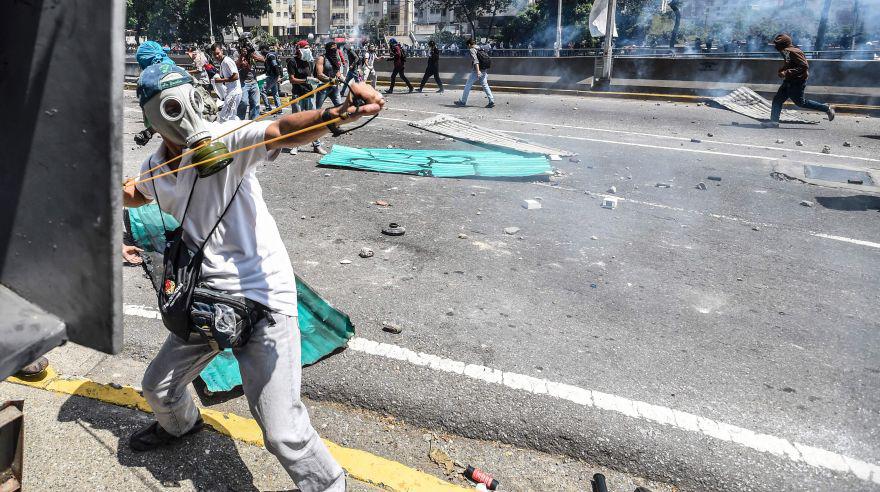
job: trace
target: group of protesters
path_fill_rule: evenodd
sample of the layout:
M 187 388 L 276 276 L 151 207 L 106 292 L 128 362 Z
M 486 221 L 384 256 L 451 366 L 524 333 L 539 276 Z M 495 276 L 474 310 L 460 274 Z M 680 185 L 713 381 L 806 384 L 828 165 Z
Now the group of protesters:
M 417 89 L 408 78 L 406 72 L 407 50 L 394 39 L 389 40 L 387 52 L 380 55 L 377 44 L 367 42 L 357 47 L 352 43 L 326 42 L 321 49 L 304 38 L 285 51 L 293 55 L 286 60 L 286 75 L 291 87 L 291 97 L 303 96 L 319 85 L 334 82 L 331 86 L 290 106 L 293 112 L 311 109 L 320 109 L 328 98 L 334 106 L 338 106 L 345 95 L 347 84 L 366 81 L 375 89 L 377 81 L 376 61 L 386 60 L 392 64 L 390 84 L 385 93 L 392 94 L 399 78 L 406 86 L 408 92 L 422 92 L 432 77 L 439 93 L 445 92 L 440 73 L 440 50 L 433 40 L 428 43 L 426 70 Z M 222 102 L 218 117 L 221 122 L 233 119 L 251 120 L 280 106 L 280 88 L 285 75 L 281 59 L 282 45 L 256 47 L 246 39 L 236 45 L 225 46 L 217 42 L 208 48 L 208 54 L 197 48 L 187 50 L 195 68 L 193 74 L 201 85 L 213 89 Z M 484 49 L 471 40 L 466 44 L 472 67 L 461 98 L 455 101 L 459 106 L 467 104 L 468 94 L 474 82 L 481 85 L 489 101 L 488 107 L 494 107 L 494 98 L 488 83 L 488 57 L 484 57 L 484 66 L 480 66 L 480 52 Z M 258 63 L 264 66 L 265 80 L 262 84 L 258 83 L 257 69 Z M 323 154 L 323 147 L 317 141 L 313 150 Z

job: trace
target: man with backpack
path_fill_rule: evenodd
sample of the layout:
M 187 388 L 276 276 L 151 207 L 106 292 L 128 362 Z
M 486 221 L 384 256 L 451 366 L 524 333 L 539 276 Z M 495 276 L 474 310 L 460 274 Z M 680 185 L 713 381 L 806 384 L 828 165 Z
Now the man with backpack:
M 266 98 L 267 112 L 280 106 L 280 102 L 279 79 L 281 75 L 281 67 L 278 61 L 276 51 L 270 51 L 269 47 L 264 45 L 260 49 L 266 61 L 264 61 L 266 78 L 264 88 Z M 274 108 L 269 100 L 270 96 L 274 98 Z
M 491 66 L 491 59 L 487 52 L 481 48 L 477 48 L 474 38 L 469 38 L 467 44 L 472 63 L 472 70 L 469 75 L 464 88 L 461 99 L 454 101 L 455 105 L 460 106 L 466 106 L 470 91 L 474 83 L 479 81 L 489 101 L 486 107 L 491 108 L 495 107 L 494 98 L 488 83 L 488 70 Z
M 410 93 L 414 91 L 413 86 L 407 78 L 404 72 L 405 69 L 406 55 L 404 51 L 396 40 L 392 38 L 389 42 L 390 48 L 390 57 L 393 62 L 393 70 L 391 76 L 390 85 L 389 89 L 384 92 L 390 95 L 393 91 L 398 74 L 407 85 Z

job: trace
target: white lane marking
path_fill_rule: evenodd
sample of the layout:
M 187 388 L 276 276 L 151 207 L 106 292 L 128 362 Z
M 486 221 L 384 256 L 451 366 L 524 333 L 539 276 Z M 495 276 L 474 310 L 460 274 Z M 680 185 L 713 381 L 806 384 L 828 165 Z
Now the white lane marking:
M 661 209 L 694 214 L 735 222 L 747 225 L 771 228 L 780 228 L 780 226 L 770 223 L 759 222 L 737 217 L 722 214 L 718 214 L 689 209 L 651 202 L 642 201 L 630 198 L 618 197 L 620 201 Z M 795 230 L 797 232 L 808 234 L 812 236 L 845 242 L 858 245 L 876 248 L 880 248 L 880 243 L 811 231 Z M 536 185 L 558 190 L 576 192 L 580 193 L 584 191 L 573 188 L 561 186 L 555 186 L 544 183 L 533 183 Z M 594 196 L 603 196 L 603 193 L 589 192 Z
M 753 155 L 738 154 L 680 147 L 668 147 L 656 145 L 615 141 L 611 140 L 561 135 L 555 135 L 532 132 L 523 132 L 485 127 L 488 129 L 502 133 L 519 134 L 533 136 L 541 136 L 553 138 L 561 138 L 619 145 L 657 149 L 685 152 L 743 158 L 748 159 L 755 159 L 767 161 L 778 161 L 778 158 L 757 156 Z M 406 122 L 410 120 L 386 117 L 378 117 L 378 119 L 391 121 Z
M 822 233 L 810 232 L 810 235 L 817 237 L 835 240 L 854 244 L 876 248 L 880 248 L 880 243 L 844 237 L 842 236 L 831 235 Z
M 617 144 L 624 145 L 689 152 L 713 154 L 745 158 L 755 158 L 763 160 L 780 160 L 772 157 L 760 157 L 745 155 L 693 149 L 686 149 L 674 148 L 644 144 L 629 143 L 569 136 L 557 136 L 555 137 Z M 772 224 L 762 223 L 725 215 L 684 209 L 682 208 L 631 199 L 621 198 L 623 200 L 642 205 L 683 212 L 689 212 L 720 219 L 729 220 L 745 224 L 772 227 L 778 227 Z M 818 237 L 846 242 L 871 247 L 880 247 L 880 244 L 862 240 L 807 231 L 808 234 Z M 499 132 L 554 137 L 552 135 L 529 132 L 519 132 L 494 129 Z M 542 183 L 534 183 L 541 186 L 545 186 L 555 189 L 562 189 L 566 191 L 583 191 L 570 188 L 566 188 L 558 186 L 552 186 Z M 406 120 L 384 117 L 378 119 L 407 122 Z
M 123 304 L 123 314 L 128 315 L 152 319 L 161 319 L 161 315 L 157 308 L 155 307 L 139 305 Z
M 544 123 L 529 121 L 499 118 L 488 118 L 488 119 L 501 122 L 508 122 L 529 125 L 534 125 L 601 132 L 650 137 L 655 138 L 690 142 L 691 138 L 631 131 L 572 125 L 553 123 Z M 716 144 L 758 149 L 791 152 L 827 157 L 843 158 L 873 162 L 880 162 L 880 159 L 836 154 L 827 154 L 819 152 L 792 148 L 786 148 L 725 141 L 712 139 L 703 141 L 706 144 Z M 414 112 L 428 114 L 446 114 L 441 112 L 395 108 L 384 108 L 387 110 L 406 112 Z
M 880 484 L 880 466 L 833 452 L 750 430 L 670 408 L 549 380 L 467 363 L 412 350 L 395 345 L 354 337 L 348 341 L 348 348 L 353 351 L 409 363 L 413 365 L 463 376 L 476 380 L 538 395 L 544 395 L 573 402 L 578 405 L 609 411 L 734 443 L 761 452 L 765 452 L 797 462 L 802 462 L 817 468 L 850 473 L 862 480 Z M 127 304 L 123 306 L 124 314 L 155 319 L 160 317 L 157 308 Z

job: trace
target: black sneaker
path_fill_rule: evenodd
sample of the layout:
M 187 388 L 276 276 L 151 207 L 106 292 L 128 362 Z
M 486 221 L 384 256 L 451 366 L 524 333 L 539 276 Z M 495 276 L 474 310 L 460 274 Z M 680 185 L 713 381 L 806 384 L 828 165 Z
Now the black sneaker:
M 833 121 L 835 117 L 835 111 L 830 105 L 827 110 L 826 113 L 829 121 Z
M 384 91 L 385 94 L 393 94 L 393 90 L 389 89 L 389 90 Z
M 421 88 L 419 88 L 415 90 L 419 93 L 422 93 L 423 91 L 423 89 Z
M 489 108 L 493 108 L 495 107 L 495 103 L 491 101 L 484 107 Z
M 779 124 L 778 122 L 770 121 L 766 121 L 761 123 L 761 127 L 766 128 L 779 128 Z
M 201 431 L 204 427 L 204 421 L 200 416 L 191 429 L 180 436 L 174 436 L 163 429 L 158 422 L 154 422 L 149 426 L 135 433 L 130 437 L 129 444 L 130 448 L 134 451 L 139 452 L 149 451 L 168 446 L 178 443 L 186 437 Z
M 445 92 L 444 89 L 440 89 L 436 91 L 436 93 L 440 93 L 441 94 Z
M 454 103 L 456 106 L 460 106 L 463 107 L 467 105 L 463 102 L 459 100 L 455 100 Z
M 413 87 L 409 87 L 409 88 L 408 92 L 411 93 L 415 90 L 414 89 Z

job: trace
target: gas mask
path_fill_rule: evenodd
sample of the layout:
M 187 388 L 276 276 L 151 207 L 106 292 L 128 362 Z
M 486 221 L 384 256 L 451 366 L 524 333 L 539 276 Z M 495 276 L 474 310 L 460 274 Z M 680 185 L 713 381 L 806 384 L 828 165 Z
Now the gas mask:
M 302 60 L 310 63 L 314 61 L 314 57 L 310 48 L 300 48 L 299 50 L 301 55 L 300 55 Z
M 170 142 L 178 145 L 197 149 L 193 154 L 193 162 L 201 162 L 229 152 L 223 141 L 210 141 L 211 135 L 203 116 L 209 103 L 205 100 L 204 91 L 196 90 L 190 75 L 179 67 L 167 65 L 153 65 L 144 70 L 139 80 L 138 93 L 145 118 L 148 124 Z M 232 157 L 225 157 L 196 167 L 200 177 L 207 177 L 220 171 L 232 162 Z

